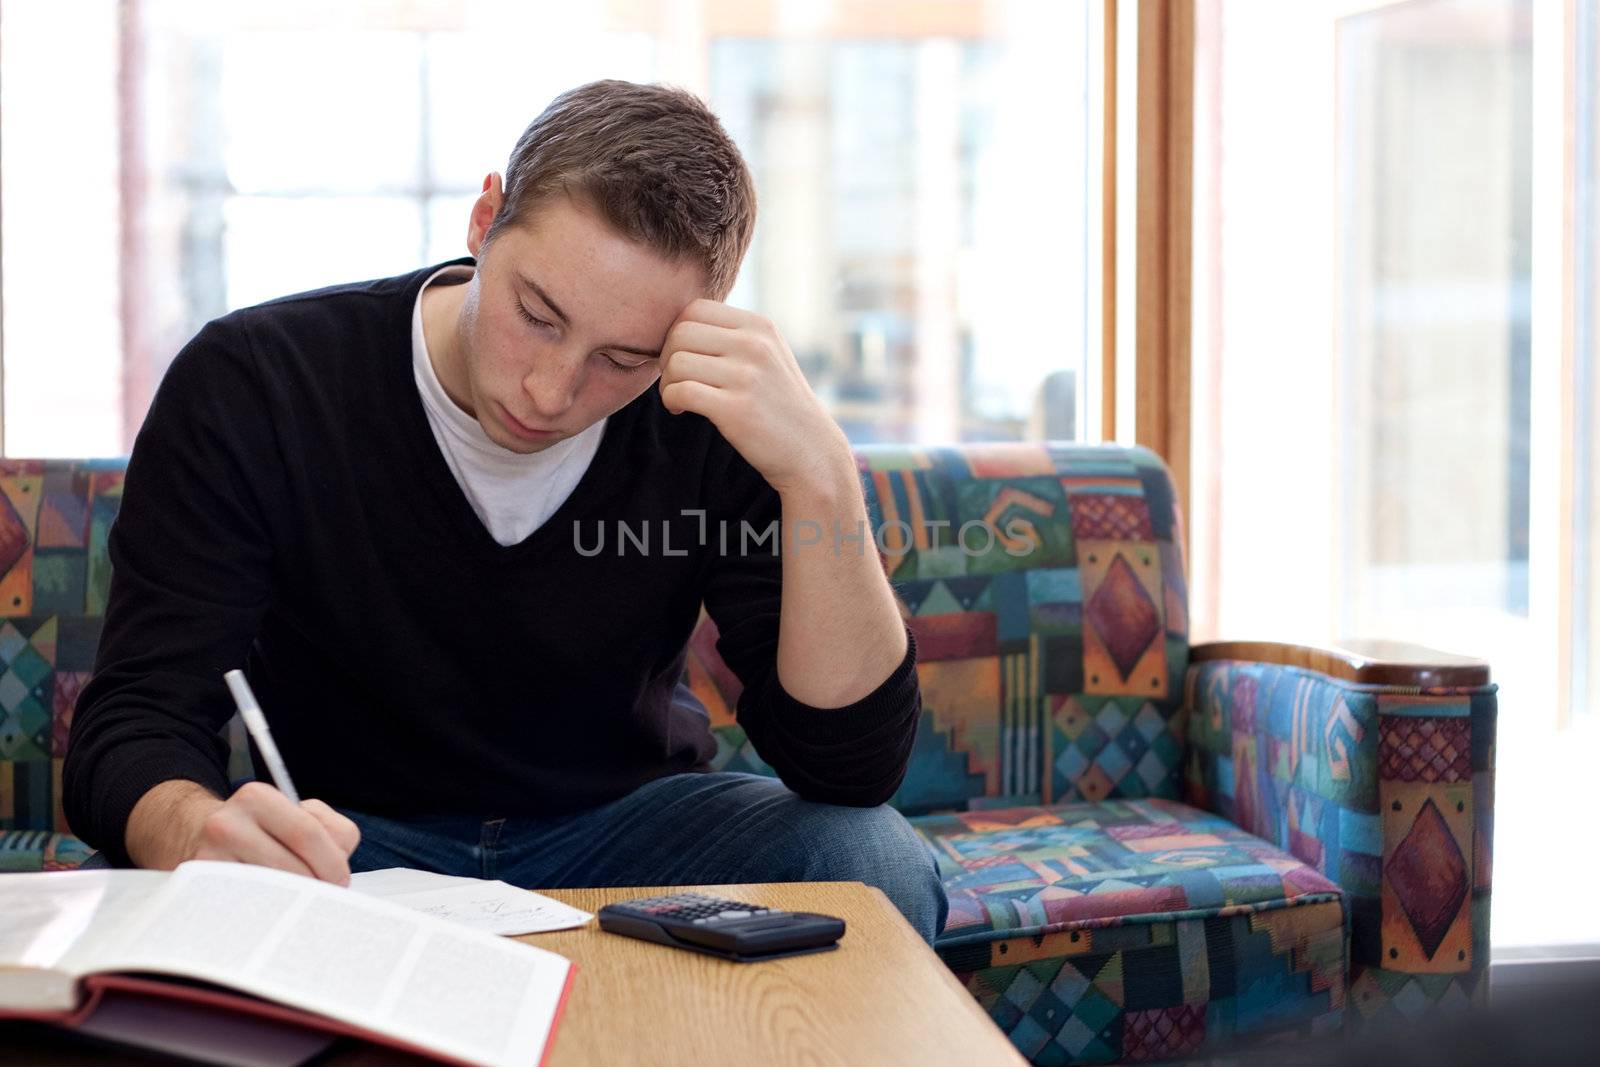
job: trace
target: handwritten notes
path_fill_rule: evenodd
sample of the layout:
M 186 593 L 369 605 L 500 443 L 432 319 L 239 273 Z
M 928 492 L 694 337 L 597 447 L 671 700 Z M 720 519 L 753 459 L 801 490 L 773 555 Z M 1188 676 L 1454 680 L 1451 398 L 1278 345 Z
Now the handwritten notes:
M 535 892 L 520 889 L 500 881 L 442 875 L 406 868 L 392 868 L 354 874 L 349 888 L 365 895 L 382 897 L 401 905 L 488 933 L 510 936 L 579 927 L 593 918 L 591 914 Z

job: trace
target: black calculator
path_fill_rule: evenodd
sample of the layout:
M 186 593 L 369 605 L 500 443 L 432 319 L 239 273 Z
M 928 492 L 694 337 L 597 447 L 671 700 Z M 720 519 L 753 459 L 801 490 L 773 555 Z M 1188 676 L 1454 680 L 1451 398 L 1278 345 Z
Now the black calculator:
M 765 960 L 835 949 L 845 930 L 844 920 L 816 913 L 782 911 L 695 892 L 689 892 L 636 899 L 605 905 L 598 912 L 599 925 L 603 930 L 743 962 Z

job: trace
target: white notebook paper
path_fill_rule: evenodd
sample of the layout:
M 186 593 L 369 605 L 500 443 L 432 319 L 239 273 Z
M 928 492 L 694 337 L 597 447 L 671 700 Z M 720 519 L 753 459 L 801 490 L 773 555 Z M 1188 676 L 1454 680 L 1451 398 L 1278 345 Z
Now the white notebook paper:
M 407 868 L 390 868 L 352 874 L 349 888 L 364 895 L 373 896 L 488 933 L 511 936 L 572 928 L 584 925 L 593 918 L 592 914 L 532 891 L 517 888 L 501 881 L 443 875 Z

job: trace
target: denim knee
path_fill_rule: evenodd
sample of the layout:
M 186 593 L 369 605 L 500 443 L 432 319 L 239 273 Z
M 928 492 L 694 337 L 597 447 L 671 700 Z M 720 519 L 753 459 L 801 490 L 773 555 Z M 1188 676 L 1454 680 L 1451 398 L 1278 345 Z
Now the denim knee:
M 926 941 L 932 944 L 947 918 L 948 902 L 931 849 L 900 812 L 887 805 L 864 808 L 808 803 L 801 833 L 806 838 L 807 880 L 836 881 L 859 881 L 880 889 Z

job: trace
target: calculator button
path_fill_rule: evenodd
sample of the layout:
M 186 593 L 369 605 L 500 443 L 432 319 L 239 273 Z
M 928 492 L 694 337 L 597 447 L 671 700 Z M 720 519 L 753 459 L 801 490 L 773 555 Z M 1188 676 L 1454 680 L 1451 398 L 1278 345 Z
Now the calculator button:
M 717 917 L 721 919 L 730 919 L 747 918 L 751 916 L 751 912 L 746 910 L 727 910 L 720 913 Z

